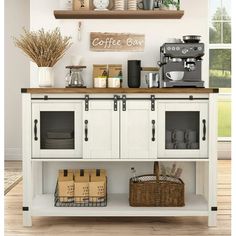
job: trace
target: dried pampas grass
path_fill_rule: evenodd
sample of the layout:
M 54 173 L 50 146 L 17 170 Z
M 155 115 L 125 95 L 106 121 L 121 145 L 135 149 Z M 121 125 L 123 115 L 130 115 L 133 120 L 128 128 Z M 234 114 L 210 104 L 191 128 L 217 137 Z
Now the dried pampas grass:
M 29 31 L 24 28 L 24 34 L 20 35 L 19 39 L 14 38 L 14 42 L 17 47 L 21 49 L 24 53 L 30 57 L 32 61 L 36 63 L 40 67 L 53 67 L 64 55 L 66 51 L 72 44 L 70 41 L 71 37 L 62 37 L 59 28 L 53 29 L 55 30 L 45 32 L 43 28 L 37 31 Z

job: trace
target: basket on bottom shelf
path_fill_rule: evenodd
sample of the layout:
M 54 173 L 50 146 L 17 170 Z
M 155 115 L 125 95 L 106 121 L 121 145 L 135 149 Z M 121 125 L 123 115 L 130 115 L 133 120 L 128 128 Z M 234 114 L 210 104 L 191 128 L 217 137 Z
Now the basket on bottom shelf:
M 60 170 L 59 173 L 58 180 L 54 196 L 54 206 L 59 207 L 102 207 L 107 206 L 107 180 L 106 171 L 98 169 L 94 170 L 81 169 L 74 172 L 71 170 Z
M 159 173 L 159 166 L 158 162 L 154 162 L 154 174 L 137 176 L 136 178 L 131 178 L 130 181 L 129 200 L 130 206 L 143 207 L 153 206 L 168 207 L 179 207 L 185 205 L 184 200 L 184 185 L 183 181 L 179 178 L 168 176 L 161 176 Z

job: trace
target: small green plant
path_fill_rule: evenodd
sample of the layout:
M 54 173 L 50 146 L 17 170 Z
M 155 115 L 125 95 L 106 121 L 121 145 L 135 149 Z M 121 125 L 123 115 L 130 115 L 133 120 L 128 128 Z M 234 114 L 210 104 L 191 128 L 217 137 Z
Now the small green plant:
M 163 0 L 163 5 L 167 7 L 169 7 L 169 5 L 173 5 L 176 6 L 177 10 L 179 10 L 180 4 L 180 0 Z

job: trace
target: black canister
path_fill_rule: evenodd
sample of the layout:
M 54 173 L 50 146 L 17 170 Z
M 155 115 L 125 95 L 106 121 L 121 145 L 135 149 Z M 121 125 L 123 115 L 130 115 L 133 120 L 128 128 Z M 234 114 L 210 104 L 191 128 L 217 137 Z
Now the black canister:
M 128 87 L 131 88 L 138 88 L 140 87 L 140 83 L 141 81 L 140 82 L 141 65 L 141 61 L 139 60 L 128 60 Z

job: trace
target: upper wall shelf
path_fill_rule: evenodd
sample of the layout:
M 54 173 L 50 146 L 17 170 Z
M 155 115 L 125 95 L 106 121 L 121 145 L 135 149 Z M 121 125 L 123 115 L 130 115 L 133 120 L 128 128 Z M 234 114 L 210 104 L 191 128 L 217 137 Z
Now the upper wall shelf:
M 128 11 L 97 11 L 91 10 L 85 11 L 63 10 L 54 10 L 54 15 L 56 19 L 180 19 L 184 15 L 184 11 L 180 10 L 179 11 L 173 10 L 158 10 L 150 11 L 146 10 Z

